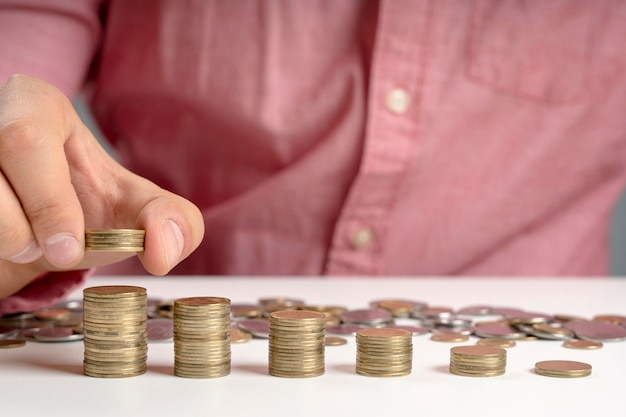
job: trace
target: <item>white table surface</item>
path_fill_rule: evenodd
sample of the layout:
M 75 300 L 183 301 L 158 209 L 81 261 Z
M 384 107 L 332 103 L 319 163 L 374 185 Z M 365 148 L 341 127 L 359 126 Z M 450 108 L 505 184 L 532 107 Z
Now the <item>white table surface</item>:
M 28 416 L 285 416 L 435 416 L 439 415 L 504 416 L 567 416 L 626 415 L 623 393 L 626 380 L 626 342 L 605 343 L 603 349 L 592 351 L 566 349 L 557 341 L 518 342 L 516 347 L 508 349 L 506 375 L 488 378 L 461 377 L 448 373 L 450 348 L 459 344 L 433 342 L 425 335 L 413 338 L 413 369 L 409 376 L 394 378 L 371 378 L 354 373 L 356 346 L 353 336 L 346 345 L 326 347 L 326 373 L 320 377 L 300 379 L 272 377 L 267 372 L 268 359 L 267 340 L 255 339 L 248 343 L 232 345 L 232 371 L 229 376 L 212 379 L 186 379 L 173 376 L 173 343 L 150 343 L 147 374 L 131 378 L 102 379 L 82 375 L 83 342 L 59 343 L 29 343 L 24 348 L 0 350 L 0 415 L 9 417 Z M 138 285 L 147 288 L 149 297 L 168 299 L 200 295 L 227 297 L 234 303 L 256 302 L 260 297 L 285 296 L 302 298 L 310 304 L 344 305 L 350 308 L 365 308 L 371 299 L 398 298 L 423 301 L 433 306 L 461 307 L 479 304 L 516 307 L 528 310 L 591 317 L 597 314 L 626 314 L 626 279 L 453 279 L 449 278 L 417 279 L 333 279 L 299 278 L 262 279 L 190 277 L 92 277 L 86 285 Z M 534 363 L 553 359 L 574 360 L 592 364 L 593 371 L 590 377 L 568 379 L 543 377 L 533 373 Z M 82 291 L 76 291 L 70 298 L 82 298 Z M 475 344 L 477 339 L 471 338 L 466 344 Z

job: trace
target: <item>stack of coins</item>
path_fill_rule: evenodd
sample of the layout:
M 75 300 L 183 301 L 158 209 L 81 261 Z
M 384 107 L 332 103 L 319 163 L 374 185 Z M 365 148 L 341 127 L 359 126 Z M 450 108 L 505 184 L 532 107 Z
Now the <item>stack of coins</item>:
M 92 229 L 85 231 L 85 251 L 115 252 L 142 252 L 144 249 L 145 230 L 121 229 Z
M 325 335 L 325 315 L 320 312 L 300 310 L 284 310 L 271 313 L 269 321 L 269 374 L 276 377 L 299 378 L 315 377 L 325 374 L 325 347 L 324 343 Z
M 116 378 L 137 376 L 146 372 L 147 349 L 147 294 L 145 288 L 129 286 L 102 286 L 83 289 L 84 374 L 88 376 L 106 378 Z
M 535 363 L 535 372 L 540 375 L 552 377 L 569 378 L 585 377 L 590 375 L 592 369 L 591 365 L 581 362 L 561 360 L 551 360 Z
M 174 374 L 179 377 L 192 378 L 215 378 L 229 375 L 231 370 L 230 330 L 230 300 L 222 297 L 191 297 L 174 300 L 173 322 L 174 326 L 174 349 L 175 353 Z
M 397 328 L 369 328 L 358 330 L 356 334 L 357 353 L 356 362 L 356 373 L 360 375 L 374 377 L 389 377 L 404 376 L 410 374 L 412 369 L 412 333 L 408 330 Z
M 450 364 L 449 368 L 450 372 L 457 375 L 475 377 L 489 377 L 501 375 L 505 373 L 506 363 L 506 349 L 489 346 L 473 345 L 475 346 L 458 346 L 451 348 Z

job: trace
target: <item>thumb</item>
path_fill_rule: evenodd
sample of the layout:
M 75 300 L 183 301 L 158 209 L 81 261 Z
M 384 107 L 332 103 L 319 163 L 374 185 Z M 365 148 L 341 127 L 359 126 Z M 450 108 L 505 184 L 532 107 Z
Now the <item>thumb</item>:
M 188 200 L 163 189 L 143 178 L 131 174 L 131 184 L 122 185 L 125 189 L 123 193 L 126 197 L 119 199 L 116 211 L 124 217 L 135 217 L 123 220 L 117 219 L 115 224 L 134 224 L 145 230 L 144 251 L 137 255 L 147 272 L 154 275 L 164 275 L 193 252 L 200 244 L 204 235 L 204 223 L 200 210 Z

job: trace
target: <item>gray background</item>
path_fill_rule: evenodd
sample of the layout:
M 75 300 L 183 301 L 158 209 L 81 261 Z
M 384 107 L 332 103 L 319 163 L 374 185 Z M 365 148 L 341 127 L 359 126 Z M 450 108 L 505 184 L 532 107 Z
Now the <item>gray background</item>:
M 610 273 L 615 276 L 626 277 L 626 189 L 621 198 L 614 211 L 611 227 L 611 248 Z M 94 132 L 105 148 L 114 154 L 106 142 L 102 141 L 102 137 L 94 121 L 83 100 L 79 97 L 75 102 L 76 108 L 88 127 Z

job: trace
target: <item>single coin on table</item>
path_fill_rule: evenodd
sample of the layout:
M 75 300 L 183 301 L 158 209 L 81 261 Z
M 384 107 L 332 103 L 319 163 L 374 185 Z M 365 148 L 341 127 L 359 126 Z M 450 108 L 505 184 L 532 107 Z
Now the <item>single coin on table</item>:
M 552 377 L 569 378 L 585 377 L 590 375 L 592 369 L 591 365 L 582 362 L 563 360 L 549 360 L 535 363 L 535 372 L 539 375 Z

